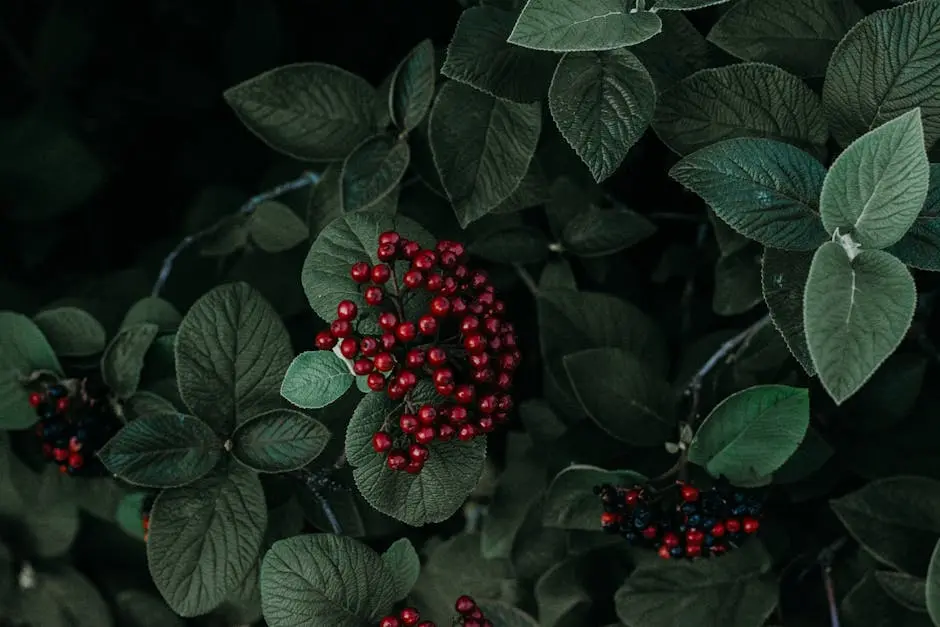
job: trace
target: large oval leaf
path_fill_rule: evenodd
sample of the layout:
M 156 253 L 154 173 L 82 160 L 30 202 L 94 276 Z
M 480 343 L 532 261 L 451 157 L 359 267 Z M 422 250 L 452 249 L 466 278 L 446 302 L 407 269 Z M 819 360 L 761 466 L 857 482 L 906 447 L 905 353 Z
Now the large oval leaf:
M 658 16 L 651 12 L 632 12 L 619 0 L 588 0 L 558 4 L 553 0 L 528 0 L 508 38 L 509 43 L 533 49 L 558 52 L 611 50 L 637 44 L 653 37 L 661 31 L 662 23 Z
M 106 344 L 106 332 L 102 325 L 90 314 L 80 308 L 67 306 L 44 310 L 35 315 L 33 319 L 57 354 L 63 356 L 87 356 L 101 352 Z

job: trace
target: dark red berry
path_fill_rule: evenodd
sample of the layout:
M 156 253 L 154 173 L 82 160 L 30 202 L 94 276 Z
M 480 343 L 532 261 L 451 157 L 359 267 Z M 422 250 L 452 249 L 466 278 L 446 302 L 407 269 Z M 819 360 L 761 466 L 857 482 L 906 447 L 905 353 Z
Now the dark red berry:
M 420 615 L 417 609 L 410 607 L 406 607 L 399 612 L 399 616 L 405 626 L 411 627 L 417 624 L 420 619 Z
M 671 556 L 669 547 L 663 544 L 658 550 L 658 554 L 660 558 L 666 559 L 670 559 Z
M 462 441 L 469 441 L 473 439 L 476 435 L 476 431 L 475 427 L 471 424 L 464 424 L 460 426 L 457 435 L 458 439 Z
M 640 498 L 640 494 L 638 490 L 630 490 L 625 493 L 624 498 L 625 504 L 629 507 L 633 507 L 638 504 Z
M 357 355 L 359 347 L 357 341 L 353 338 L 347 337 L 341 341 L 339 346 L 340 352 L 345 358 L 352 359 Z
M 691 544 L 686 546 L 686 555 L 689 557 L 696 557 L 700 555 L 702 550 L 701 544 Z
M 432 274 L 428 276 L 425 284 L 425 288 L 427 291 L 432 293 L 440 291 L 444 285 L 444 277 L 438 274 Z
M 390 435 L 384 432 L 376 432 L 372 439 L 372 448 L 378 453 L 383 453 L 391 449 L 393 441 Z
M 448 424 L 443 424 L 438 427 L 437 432 L 437 438 L 442 441 L 448 441 L 453 438 L 456 432 L 455 428 Z
M 447 355 L 444 349 L 439 347 L 433 347 L 427 351 L 427 361 L 430 366 L 437 367 L 443 365 L 447 360 Z
M 320 350 L 330 350 L 336 345 L 336 339 L 330 331 L 321 331 L 316 335 L 315 342 L 315 346 Z
M 397 339 L 403 342 L 409 342 L 415 339 L 417 332 L 415 324 L 411 322 L 403 322 L 396 327 L 395 334 Z
M 479 318 L 472 315 L 470 315 L 463 318 L 460 325 L 461 332 L 465 335 L 473 334 L 480 326 Z
M 450 312 L 450 300 L 443 296 L 438 296 L 433 298 L 429 306 L 431 314 L 437 317 L 444 317 Z
M 406 258 L 411 259 L 415 257 L 420 251 L 421 247 L 419 243 L 413 241 L 409 241 L 402 244 L 401 248 L 403 254 Z
M 392 616 L 387 616 L 382 618 L 379 624 L 379 627 L 401 627 L 401 623 L 398 617 Z
M 493 418 L 489 416 L 483 416 L 477 420 L 477 426 L 479 430 L 485 433 L 491 432 L 495 427 L 495 422 Z
M 483 327 L 487 335 L 499 335 L 501 327 L 501 322 L 498 318 L 488 317 L 484 319 Z
M 464 407 L 454 407 L 450 413 L 449 418 L 452 423 L 461 423 L 467 419 L 469 415 L 468 410 Z
M 420 444 L 428 444 L 433 441 L 436 436 L 435 429 L 431 426 L 426 426 L 418 429 L 414 434 L 415 441 Z
M 485 414 L 491 414 L 496 412 L 498 406 L 497 401 L 497 397 L 494 395 L 488 395 L 480 398 L 478 402 L 478 409 Z
M 61 397 L 56 402 L 56 412 L 61 413 L 66 412 L 70 404 L 70 400 L 69 397 Z
M 397 253 L 397 247 L 392 244 L 382 244 L 378 247 L 376 255 L 380 261 L 390 261 L 394 259 Z
M 738 533 L 741 529 L 741 522 L 734 518 L 725 520 L 725 527 L 728 532 L 733 534 Z
M 375 286 L 369 286 L 364 293 L 364 299 L 366 303 L 372 306 L 377 306 L 382 302 L 384 294 L 382 288 Z
M 472 385 L 461 384 L 456 387 L 454 394 L 455 399 L 458 403 L 466 405 L 473 401 L 475 395 L 475 391 Z
M 696 487 L 686 484 L 681 486 L 680 491 L 682 499 L 686 502 L 692 503 L 698 500 L 699 496 L 699 491 Z
M 469 355 L 469 360 L 470 364 L 473 368 L 478 370 L 481 369 L 486 368 L 489 362 L 489 355 L 486 353 L 477 354 Z
M 395 231 L 387 231 L 380 234 L 378 238 L 378 242 L 380 245 L 384 244 L 388 244 L 397 245 L 401 240 L 401 235 Z
M 417 385 L 417 377 L 415 373 L 409 370 L 402 370 L 398 375 L 397 382 L 402 388 L 411 389 Z
M 687 545 L 701 544 L 704 540 L 704 533 L 698 530 L 688 530 L 685 537 Z
M 657 537 L 658 533 L 658 527 L 651 525 L 642 530 L 642 534 L 645 539 L 651 540 Z
M 471 285 L 474 289 L 478 289 L 482 288 L 486 285 L 488 281 L 488 277 L 485 272 L 477 270 L 473 273 L 471 279 Z
M 330 326 L 330 333 L 336 338 L 346 338 L 352 334 L 352 327 L 350 322 L 345 320 L 334 320 Z
M 372 357 L 378 352 L 379 342 L 373 337 L 365 337 L 360 342 L 360 352 L 367 357 Z
M 68 465 L 73 469 L 77 469 L 82 467 L 84 463 L 84 459 L 81 453 L 71 453 L 68 458 Z
M 399 420 L 399 425 L 402 431 L 406 434 L 414 434 L 418 429 L 420 425 L 416 416 L 412 414 L 403 414 Z
M 421 317 L 418 321 L 418 330 L 424 335 L 429 336 L 433 335 L 437 332 L 438 326 L 437 319 L 430 315 L 426 315 Z
M 459 279 L 463 280 L 467 277 L 469 273 L 468 268 L 464 265 L 458 265 L 454 270 L 454 276 Z
M 465 337 L 463 344 L 465 349 L 471 354 L 481 353 L 486 350 L 486 339 L 481 335 L 476 334 Z
M 405 287 L 411 289 L 415 289 L 421 286 L 421 285 L 424 280 L 424 275 L 418 270 L 410 270 L 404 274 L 402 281 Z
M 429 451 L 428 448 L 420 444 L 412 444 L 409 448 L 409 457 L 413 460 L 422 462 L 426 461 L 429 455 Z
M 434 371 L 432 375 L 432 380 L 435 385 L 442 385 L 453 382 L 454 374 L 450 368 L 441 368 Z
M 437 418 L 437 411 L 434 406 L 425 404 L 421 406 L 418 411 L 417 415 L 420 422 L 425 425 L 432 425 Z
M 54 459 L 58 462 L 63 462 L 68 459 L 69 455 L 69 451 L 64 448 L 55 448 L 53 451 L 53 455 Z
M 470 596 L 462 595 L 455 601 L 455 609 L 459 614 L 468 615 L 477 608 L 475 601 Z
M 409 461 L 404 451 L 399 450 L 395 450 L 390 452 L 386 461 L 388 467 L 392 470 L 400 470 L 405 468 Z
M 380 284 L 384 284 L 390 279 L 391 271 L 388 265 L 384 264 L 379 264 L 372 268 L 371 277 L 373 283 Z
M 397 343 L 397 339 L 392 331 L 384 334 L 380 338 L 380 344 L 382 348 L 386 351 L 390 351 L 395 347 Z
M 413 460 L 408 462 L 405 468 L 405 471 L 410 474 L 418 474 L 423 468 L 424 463 Z
M 404 397 L 407 392 L 407 390 L 396 382 L 395 382 L 388 385 L 387 393 L 390 399 L 394 400 L 398 400 Z
M 459 297 L 453 297 L 450 302 L 451 313 L 456 316 L 464 314 L 467 310 L 467 306 L 466 301 Z
M 29 395 L 29 404 L 34 408 L 38 406 L 43 400 L 43 395 L 36 392 L 34 392 Z
M 418 348 L 407 351 L 405 362 L 407 367 L 413 369 L 418 369 L 424 365 L 426 356 L 424 350 L 419 348 Z
M 442 267 L 447 268 L 453 267 L 457 263 L 458 259 L 454 253 L 449 250 L 443 251 L 440 255 L 439 262 Z
M 364 358 L 357 360 L 353 363 L 353 370 L 355 374 L 360 376 L 370 374 L 374 369 L 374 364 L 370 359 Z
M 498 396 L 497 408 L 499 412 L 508 412 L 512 409 L 513 405 L 512 397 L 507 394 L 502 394 Z
M 742 524 L 743 531 L 748 534 L 753 534 L 758 530 L 760 525 L 759 521 L 755 518 L 749 517 L 744 517 Z
M 436 627 L 438 626 L 434 623 L 430 621 L 425 621 L 418 624 L 417 627 Z M 492 624 L 491 626 L 488 627 L 492 627 Z
M 374 372 L 369 374 L 366 381 L 368 388 L 374 391 L 380 391 L 384 388 L 385 384 L 385 378 L 380 373 Z
M 391 354 L 386 352 L 384 352 L 376 355 L 373 360 L 375 368 L 381 372 L 387 372 L 392 370 L 394 366 L 394 360 Z
M 351 321 L 358 315 L 358 307 L 352 300 L 342 300 L 337 307 L 337 318 L 341 320 L 346 320 Z
M 391 312 L 382 312 L 378 318 L 378 324 L 384 331 L 393 331 L 398 323 L 398 319 L 395 313 Z
M 680 542 L 679 536 L 672 532 L 667 532 L 663 537 L 663 541 L 664 545 L 668 548 L 672 548 L 678 546 Z
M 510 389 L 512 385 L 512 376 L 510 373 L 503 371 L 498 374 L 496 378 L 496 382 L 497 386 L 501 389 L 506 390 Z
M 352 265 L 350 273 L 353 280 L 358 283 L 363 283 L 369 280 L 371 269 L 369 264 L 365 262 L 358 262 Z

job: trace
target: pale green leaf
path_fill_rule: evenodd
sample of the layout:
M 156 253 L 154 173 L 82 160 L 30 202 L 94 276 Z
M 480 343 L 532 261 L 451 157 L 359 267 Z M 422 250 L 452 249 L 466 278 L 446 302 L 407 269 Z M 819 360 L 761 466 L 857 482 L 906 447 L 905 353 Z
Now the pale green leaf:
M 395 584 L 394 591 L 392 595 L 395 600 L 404 599 L 411 591 L 418 579 L 421 569 L 420 559 L 411 541 L 406 538 L 400 538 L 394 542 L 381 556 L 383 564 Z
M 288 206 L 278 201 L 266 201 L 257 206 L 248 220 L 247 227 L 248 234 L 252 240 L 261 250 L 271 253 L 276 253 L 288 250 L 304 242 L 309 235 L 309 231 L 303 220 Z
M 373 207 L 394 191 L 400 182 L 410 162 L 410 151 L 407 142 L 388 135 L 377 135 L 364 141 L 349 154 L 344 162 L 341 177 L 341 200 L 343 211 L 350 212 L 366 209 Z
M 509 43 L 532 49 L 560 52 L 611 50 L 638 44 L 655 36 L 661 31 L 662 23 L 658 16 L 650 12 L 631 12 L 622 0 L 586 0 L 560 3 L 555 0 L 528 0 L 517 20 L 508 39 Z
M 299 412 L 283 409 L 274 409 L 252 418 L 236 429 L 233 435 L 233 457 L 256 472 L 281 473 L 296 470 L 309 464 L 324 450 L 330 438 L 329 430 L 316 419 Z
M 412 49 L 396 68 L 391 78 L 388 101 L 388 108 L 391 121 L 407 133 L 420 124 L 430 109 L 434 97 L 436 74 L 436 67 L 433 43 L 429 39 L 425 39 Z

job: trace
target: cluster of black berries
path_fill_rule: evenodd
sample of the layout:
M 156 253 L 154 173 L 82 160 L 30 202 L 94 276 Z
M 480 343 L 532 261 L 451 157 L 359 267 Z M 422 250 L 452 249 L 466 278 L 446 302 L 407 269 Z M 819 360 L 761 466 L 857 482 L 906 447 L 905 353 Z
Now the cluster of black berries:
M 318 334 L 315 341 L 318 350 L 336 350 L 352 362 L 353 373 L 367 377 L 367 387 L 376 392 L 384 391 L 392 400 L 406 399 L 422 378 L 430 381 L 446 402 L 413 406 L 409 402 L 397 425 L 384 425 L 371 442 L 376 453 L 385 454 L 389 469 L 419 473 L 430 455 L 427 445 L 436 440 L 469 441 L 506 421 L 514 403 L 509 392 L 521 357 L 513 324 L 504 321 L 505 303 L 496 297 L 494 288 L 485 272 L 468 270 L 464 245 L 450 241 L 439 241 L 433 249 L 426 249 L 392 231 L 379 235 L 377 257 L 382 262 L 376 265 L 358 261 L 350 269 L 351 278 L 363 289 L 363 299 L 371 311 L 360 312 L 356 304 L 348 299 L 338 303 L 337 316 L 328 330 Z M 405 318 L 405 301 L 421 292 L 430 295 L 428 310 L 414 322 Z M 356 322 L 373 314 L 381 333 L 373 336 L 359 333 Z M 395 261 L 410 261 L 410 268 L 399 277 L 395 270 Z M 395 288 L 393 293 L 384 288 L 390 281 Z
M 484 617 L 482 611 L 471 597 L 464 595 L 457 599 L 455 606 L 458 615 L 453 622 L 454 627 L 494 627 L 492 622 Z M 420 614 L 415 608 L 407 607 L 395 614 L 387 616 L 381 619 L 378 627 L 438 627 L 433 621 L 426 621 L 420 622 Z
M 605 531 L 622 535 L 632 545 L 655 549 L 663 559 L 719 556 L 736 547 L 748 536 L 756 533 L 759 528 L 763 505 L 760 500 L 722 482 L 706 490 L 700 490 L 689 483 L 678 483 L 680 498 L 678 503 L 669 503 L 667 498 L 651 499 L 648 490 L 641 486 L 617 487 L 607 484 L 595 487 L 594 492 L 600 496 L 604 506 L 600 524 Z
M 75 476 L 102 476 L 107 473 L 96 454 L 121 427 L 121 422 L 114 414 L 106 399 L 106 391 L 91 385 L 85 379 L 73 390 L 59 382 L 37 382 L 38 388 L 29 394 L 29 404 L 35 408 L 39 421 L 34 429 L 40 441 L 44 457 L 58 465 L 60 472 Z

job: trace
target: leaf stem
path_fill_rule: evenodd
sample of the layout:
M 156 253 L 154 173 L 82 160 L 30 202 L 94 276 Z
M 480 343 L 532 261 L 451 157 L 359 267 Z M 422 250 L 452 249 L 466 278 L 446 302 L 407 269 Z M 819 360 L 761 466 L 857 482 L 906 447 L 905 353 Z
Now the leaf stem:
M 514 262 L 513 266 L 517 274 L 534 297 L 538 295 L 539 289 L 533 278 L 525 268 L 520 264 Z
M 206 228 L 196 233 L 188 235 L 164 258 L 160 272 L 151 292 L 152 297 L 158 297 L 173 268 L 173 264 L 181 253 L 197 241 L 214 234 L 231 219 L 251 215 L 260 204 L 274 199 L 286 193 L 315 185 L 319 182 L 321 175 L 317 173 L 307 171 L 297 178 L 279 185 L 269 190 L 254 196 L 241 206 L 236 213 L 220 220 Z

